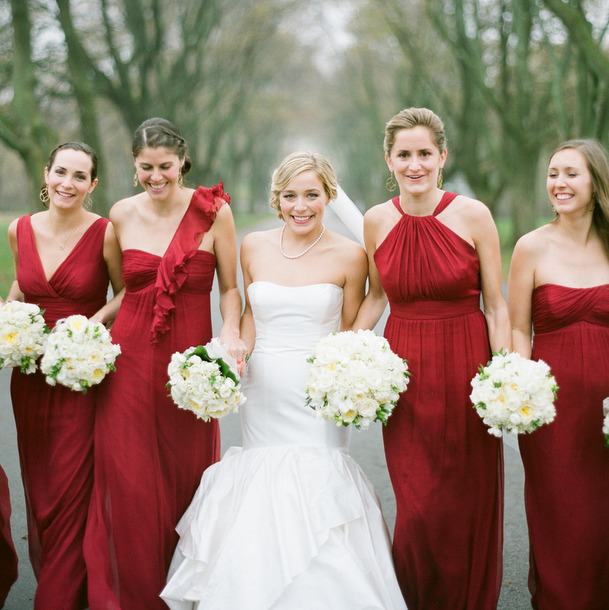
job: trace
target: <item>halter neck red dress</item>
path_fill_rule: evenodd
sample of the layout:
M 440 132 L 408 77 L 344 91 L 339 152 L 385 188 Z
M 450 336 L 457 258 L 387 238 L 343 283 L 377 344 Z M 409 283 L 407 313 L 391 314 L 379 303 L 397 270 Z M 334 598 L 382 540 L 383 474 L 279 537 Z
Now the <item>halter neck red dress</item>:
M 49 386 L 40 371 L 27 375 L 14 368 L 11 380 L 11 396 L 16 425 L 19 456 L 27 509 L 29 554 L 33 569 L 38 581 L 34 603 L 35 609 L 78 609 L 87 607 L 86 586 L 86 571 L 82 547 L 93 478 L 93 436 L 97 387 L 92 388 L 84 395 L 62 386 Z M 92 224 L 48 281 L 37 248 L 29 215 L 19 219 L 17 227 L 18 260 L 17 280 L 27 302 L 38 304 L 43 309 L 46 322 L 51 329 L 59 319 L 75 314 L 80 314 L 90 317 L 106 303 L 109 278 L 103 255 L 103 243 L 108 220 L 100 217 Z
M 529 585 L 533 607 L 542 610 L 571 610 L 575 608 L 602 610 L 609 608 L 609 448 L 605 447 L 602 431 L 603 417 L 602 403 L 609 395 L 609 285 L 580 289 L 545 283 L 534 290 L 532 314 L 534 329 L 532 358 L 542 360 L 549 364 L 559 386 L 555 421 L 530 434 L 518 438 L 525 471 L 525 504 L 529 531 L 530 553 Z
M 167 368 L 172 354 L 209 341 L 212 336 L 210 298 L 216 263 L 216 255 L 198 248 L 204 233 L 210 229 L 220 206 L 229 201 L 220 184 L 212 189 L 203 187 L 197 189 L 166 252 L 162 257 L 138 249 L 126 249 L 123 254 L 123 276 L 127 290 L 112 330 L 113 341 L 121 345 L 122 352 L 115 371 L 100 392 L 95 427 L 95 483 L 85 543 L 85 554 L 89 576 L 89 596 L 92 609 L 120 610 L 167 608 L 159 597 L 177 540 L 175 526 L 192 499 L 204 470 L 219 459 L 219 430 L 217 421 L 203 422 L 189 412 L 179 409 L 167 394 Z
M 2 608 L 12 585 L 17 580 L 18 572 L 18 559 L 12 539 L 10 520 L 11 510 L 9 486 L 5 472 L 0 465 L 0 608 Z
M 500 440 L 491 436 L 469 401 L 472 380 L 479 365 L 490 360 L 490 350 L 485 319 L 480 309 L 479 258 L 474 248 L 436 218 L 457 195 L 446 192 L 432 215 L 417 217 L 404 214 L 397 198 L 392 201 L 402 216 L 375 252 L 375 260 L 391 309 L 384 333 L 394 351 L 407 360 L 412 377 L 384 431 L 384 444 L 389 473 L 396 497 L 397 510 L 393 549 L 396 572 L 409 610 L 450 609 L 495 610 L 500 590 L 502 569 L 503 487 L 503 454 Z

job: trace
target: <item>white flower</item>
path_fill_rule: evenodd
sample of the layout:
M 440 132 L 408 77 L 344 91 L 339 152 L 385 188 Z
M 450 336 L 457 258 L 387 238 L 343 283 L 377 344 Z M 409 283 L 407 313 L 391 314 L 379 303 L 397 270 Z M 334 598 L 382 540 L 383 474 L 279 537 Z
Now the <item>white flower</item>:
M 236 372 L 236 361 L 229 356 L 223 347 L 215 337 L 205 346 L 190 347 L 182 353 L 178 352 L 174 353 L 168 366 L 169 381 L 166 386 L 170 389 L 172 398 L 178 407 L 192 411 L 199 418 L 207 422 L 211 418 L 220 418 L 231 412 L 236 412 L 246 399 L 239 389 L 239 378 Z
M 35 372 L 37 368 L 37 361 L 44 351 L 49 331 L 42 314 L 43 313 L 37 305 L 18 301 L 10 301 L 0 304 L 0 368 L 9 367 L 20 367 L 21 372 L 28 374 Z
M 470 398 L 477 412 L 489 428 L 488 433 L 500 437 L 503 431 L 515 434 L 532 432 L 540 426 L 554 420 L 556 413 L 554 402 L 558 388 L 546 362 L 527 359 L 514 352 L 509 353 L 502 351 L 495 354 L 487 365 L 478 367 L 480 372 L 471 380 L 472 391 Z
M 108 372 L 116 370 L 114 364 L 121 351 L 120 346 L 111 342 L 110 334 L 103 324 L 90 321 L 85 315 L 73 315 L 57 322 L 48 339 L 47 345 L 40 365 L 48 383 L 53 386 L 58 383 L 76 391 L 86 392 L 88 388 L 101 382 Z
M 316 417 L 336 422 L 339 426 L 353 424 L 357 428 L 367 428 L 372 421 L 380 421 L 385 424 L 399 398 L 399 394 L 407 389 L 410 374 L 406 362 L 391 351 L 388 342 L 371 331 L 359 330 L 334 333 L 320 340 L 309 359 L 306 388 L 306 403 L 314 410 Z

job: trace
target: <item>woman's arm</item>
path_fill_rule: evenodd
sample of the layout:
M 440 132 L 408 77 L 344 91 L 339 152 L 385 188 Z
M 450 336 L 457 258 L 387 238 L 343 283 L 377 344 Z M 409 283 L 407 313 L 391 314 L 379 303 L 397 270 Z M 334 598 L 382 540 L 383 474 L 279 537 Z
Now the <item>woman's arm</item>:
M 247 349 L 245 344 L 240 338 L 240 324 L 242 303 L 237 283 L 237 254 L 235 228 L 232 213 L 228 205 L 224 205 L 219 209 L 211 230 L 213 235 L 214 242 L 214 252 L 216 256 L 216 268 L 220 298 L 219 302 L 223 323 L 220 335 L 220 341 L 227 349 L 228 353 L 238 361 L 244 359 Z
M 352 250 L 353 254 L 345 258 L 344 264 L 346 268 L 345 277 L 345 282 L 343 288 L 343 305 L 341 319 L 341 331 L 351 330 L 365 295 L 365 291 L 367 272 L 367 261 L 366 254 L 363 248 L 357 244 L 353 243 Z
M 489 209 L 483 203 L 471 200 L 468 211 L 467 218 L 472 230 L 472 237 L 480 262 L 480 273 L 484 312 L 487 324 L 490 345 L 492 352 L 497 352 L 502 348 L 508 351 L 512 348 L 510 321 L 506 302 L 502 290 L 501 258 L 500 245 L 497 229 Z
M 252 257 L 252 236 L 248 235 L 242 240 L 240 257 L 244 286 L 245 306 L 240 323 L 240 335 L 247 348 L 247 354 L 251 354 L 254 348 L 256 331 L 248 293 L 248 287 L 252 281 L 251 275 L 249 269 L 249 263 Z
M 531 354 L 532 330 L 532 296 L 535 285 L 535 254 L 532 242 L 531 234 L 527 234 L 518 241 L 514 249 L 511 262 L 508 281 L 508 305 L 512 328 L 513 349 L 526 358 L 530 358 Z
M 376 209 L 373 208 L 364 215 L 364 239 L 366 246 L 368 265 L 368 291 L 360 307 L 353 325 L 353 330 L 364 329 L 373 329 L 380 319 L 387 305 L 387 298 L 382 286 L 379 273 L 374 259 L 374 255 L 376 251 L 377 235 L 379 228 Z
M 90 320 L 100 322 L 106 325 L 110 324 L 114 321 L 124 294 L 124 284 L 122 276 L 122 254 L 118 240 L 112 223 L 108 223 L 104 237 L 103 252 L 104 259 L 107 267 L 114 297 L 92 316 Z
M 9 242 L 14 262 L 14 270 L 15 278 L 17 277 L 18 257 L 17 230 L 17 226 L 18 220 L 14 220 L 9 224 L 8 232 Z M 8 301 L 15 300 L 20 301 L 24 301 L 24 296 L 19 287 L 17 280 L 15 279 L 12 284 L 6 299 Z

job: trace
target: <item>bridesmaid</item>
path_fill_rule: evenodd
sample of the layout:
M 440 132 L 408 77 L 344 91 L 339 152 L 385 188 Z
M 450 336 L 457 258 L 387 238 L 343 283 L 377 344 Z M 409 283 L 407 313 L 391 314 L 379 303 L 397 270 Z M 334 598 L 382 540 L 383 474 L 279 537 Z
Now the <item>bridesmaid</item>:
M 409 609 L 451 608 L 496 609 L 502 576 L 503 460 L 501 440 L 491 437 L 469 401 L 470 383 L 480 363 L 487 363 L 492 350 L 510 346 L 510 330 L 507 309 L 501 290 L 501 266 L 498 234 L 489 210 L 481 202 L 441 190 L 442 170 L 447 157 L 445 132 L 440 118 L 426 108 L 407 108 L 392 118 L 386 126 L 384 146 L 387 165 L 399 188 L 399 196 L 369 209 L 364 218 L 364 232 L 369 261 L 369 290 L 354 326 L 358 328 L 374 328 L 389 301 L 391 312 L 384 332 L 393 350 L 409 362 L 412 378 L 384 432 L 386 460 L 398 504 L 393 547 L 396 571 Z M 480 293 L 484 304 L 484 314 L 480 309 Z
M 38 582 L 34 604 L 39 610 L 87 608 L 86 571 L 82 547 L 93 478 L 93 434 L 97 388 L 92 388 L 84 395 L 62 386 L 51 387 L 40 372 L 26 375 L 14 368 L 11 383 L 11 394 L 16 426 L 19 456 L 26 501 L 30 560 Z M 107 220 L 87 210 L 90 205 L 90 195 L 97 183 L 97 155 L 88 145 L 81 143 L 64 143 L 51 153 L 45 172 L 45 182 L 40 195 L 48 210 L 21 217 L 9 226 L 9 239 L 15 263 L 16 277 L 8 296 L 9 300 L 22 300 L 40 305 L 49 328 L 59 319 L 74 314 L 82 314 L 105 323 L 114 319 L 122 295 L 121 254 L 112 225 Z M 109 280 L 117 297 L 106 304 Z
M 6 474 L 0 465 L 0 608 L 2 608 L 12 585 L 17 580 L 18 572 L 18 559 L 12 539 L 10 521 L 11 510 L 9 486 Z
M 95 426 L 95 485 L 85 543 L 85 553 L 89 575 L 89 596 L 92 609 L 152 609 L 166 607 L 159 597 L 177 540 L 175 526 L 190 502 L 205 469 L 219 459 L 219 431 L 217 421 L 203 422 L 174 405 L 165 386 L 171 353 L 211 340 L 210 292 L 217 271 L 223 326 L 219 338 L 236 358 L 244 358 L 245 348 L 239 337 L 241 302 L 236 279 L 236 240 L 233 219 L 222 185 L 189 189 L 182 183 L 191 166 L 186 142 L 172 122 L 158 118 L 146 120 L 135 132 L 132 149 L 136 173 L 134 183 L 140 182 L 143 192 L 115 203 L 110 214 L 123 251 L 123 273 L 127 291 L 111 333 L 122 349 L 120 364 L 100 395 Z
M 559 386 L 556 418 L 553 423 L 518 439 L 525 471 L 525 500 L 530 546 L 529 586 L 533 607 L 540 610 L 609 609 L 609 449 L 604 446 L 602 400 L 609 396 L 609 166 L 604 149 L 594 140 L 571 140 L 559 146 L 550 158 L 546 184 L 548 195 L 556 215 L 553 221 L 525 235 L 518 241 L 513 254 L 508 287 L 508 301 L 513 330 L 513 347 L 524 356 L 549 363 Z

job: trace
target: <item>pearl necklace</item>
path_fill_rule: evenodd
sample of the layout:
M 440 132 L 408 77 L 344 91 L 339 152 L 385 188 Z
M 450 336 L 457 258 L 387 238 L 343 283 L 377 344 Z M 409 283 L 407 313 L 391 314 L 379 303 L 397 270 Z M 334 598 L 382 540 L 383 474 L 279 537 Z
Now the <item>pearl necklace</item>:
M 322 229 L 319 235 L 305 250 L 300 253 L 296 255 L 287 255 L 283 249 L 283 237 L 285 229 L 287 225 L 284 225 L 281 230 L 279 242 L 279 248 L 281 253 L 285 258 L 290 259 L 296 259 L 301 257 L 314 247 L 321 239 L 325 231 L 325 225 L 322 225 Z

